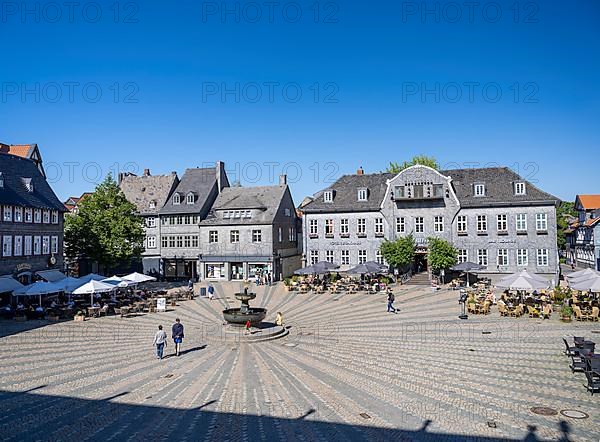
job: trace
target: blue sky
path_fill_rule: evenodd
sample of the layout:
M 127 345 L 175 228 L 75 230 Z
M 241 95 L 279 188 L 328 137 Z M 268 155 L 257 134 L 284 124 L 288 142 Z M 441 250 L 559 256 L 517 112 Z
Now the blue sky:
M 268 2 L 128 1 L 82 2 L 77 7 L 56 9 L 55 2 L 3 2 L 0 18 L 0 44 L 3 56 L 0 104 L 0 142 L 39 143 L 54 187 L 61 199 L 89 190 L 109 171 L 151 169 L 153 173 L 166 173 L 225 160 L 231 180 L 240 179 L 243 185 L 268 184 L 283 171 L 288 171 L 296 204 L 342 174 L 363 166 L 368 173 L 384 170 L 389 161 L 402 161 L 418 154 L 434 155 L 442 165 L 471 167 L 502 164 L 509 166 L 547 191 L 571 201 L 577 193 L 600 193 L 598 182 L 600 93 L 596 84 L 600 74 L 600 5 L 595 1 L 482 2 L 471 10 L 462 2 L 314 2 L 280 2 L 270 8 Z

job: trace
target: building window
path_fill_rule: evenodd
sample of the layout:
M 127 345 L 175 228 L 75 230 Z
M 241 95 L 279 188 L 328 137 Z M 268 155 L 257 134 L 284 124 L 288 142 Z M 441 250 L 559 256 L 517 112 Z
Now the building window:
M 325 222 L 325 234 L 328 235 L 333 235 L 334 233 L 334 220 L 332 219 L 327 219 Z
M 478 197 L 482 197 L 485 196 L 485 185 L 481 183 L 479 183 L 474 185 L 474 196 Z
M 161 247 L 163 248 L 167 248 L 168 246 L 168 237 L 166 236 L 162 236 L 161 239 Z
M 218 241 L 218 231 L 209 231 L 209 243 L 217 243 Z
M 177 193 L 176 192 L 173 196 L 173 204 L 176 205 L 180 205 L 181 203 L 181 195 Z
M 33 251 L 34 255 L 40 255 L 41 253 L 41 237 L 39 236 L 34 236 L 33 241 Z
M 45 255 L 51 254 L 50 253 L 50 240 L 49 236 L 43 236 L 42 239 L 42 254 Z
M 174 235 L 170 235 L 172 236 L 169 236 L 169 248 L 175 248 L 176 246 L 176 237 Z
M 42 215 L 41 214 L 41 210 L 39 209 L 34 209 L 34 223 L 41 223 L 41 219 Z
M 358 201 L 367 201 L 368 199 L 368 192 L 367 188 L 359 188 L 357 197 Z
M 59 212 L 57 210 L 53 210 L 52 213 L 52 224 L 59 224 Z
M 525 183 L 523 182 L 519 182 L 515 183 L 515 195 L 525 195 L 526 193 L 525 187 Z
M 32 212 L 33 214 L 33 210 L 30 208 L 25 208 L 25 216 L 24 218 L 26 223 L 32 223 L 33 219 Z
M 48 224 L 50 223 L 50 211 L 48 210 L 43 210 L 43 223 Z
M 334 251 L 332 250 L 327 250 L 326 253 L 326 261 L 332 263 L 334 262 Z
M 358 264 L 364 264 L 367 260 L 367 251 L 365 250 L 359 250 L 358 253 Z
M 147 220 L 147 227 L 151 228 L 155 228 L 156 226 L 156 218 L 154 217 L 148 217 Z
M 14 221 L 17 222 L 22 222 L 23 220 L 23 208 L 21 207 L 15 207 L 14 210 Z
M 396 232 L 399 233 L 405 233 L 406 226 L 405 225 L 405 218 L 403 217 L 397 217 L 396 220 Z
M 185 235 L 184 238 L 184 247 L 186 248 L 190 248 L 191 246 L 191 236 L 189 235 Z
M 477 218 L 477 231 L 480 232 L 487 232 L 487 216 L 485 215 L 478 215 Z
M 8 257 L 12 256 L 12 236 L 5 236 L 7 235 L 3 236 L 3 255 L 4 257 Z
M 289 227 L 288 230 L 288 240 L 289 242 L 293 242 L 295 241 L 295 237 L 294 230 L 292 227 Z
M 182 235 L 178 235 L 176 238 L 176 247 L 179 248 L 183 248 L 183 237 Z
M 260 230 L 252 230 L 252 242 L 257 243 L 262 242 L 262 231 Z
M 548 249 L 538 249 L 537 252 L 537 265 L 541 267 L 550 265 L 548 263 Z
M 376 253 L 376 262 L 381 265 L 384 265 L 385 263 L 383 256 L 380 250 L 378 249 Z
M 349 220 L 347 219 L 341 219 L 340 222 L 340 233 L 343 235 L 348 235 L 349 233 Z
M 3 209 L 3 221 L 6 222 L 11 222 L 13 218 L 13 211 L 12 206 L 4 206 Z
M 548 228 L 547 221 L 547 214 L 543 213 L 539 213 L 537 214 L 536 215 L 536 230 L 539 232 L 543 232 L 547 231 L 547 226 Z
M 57 253 L 58 255 L 58 236 L 52 236 L 51 239 L 51 253 L 56 255 Z
M 324 201 L 325 203 L 329 203 L 333 202 L 333 191 L 329 190 L 324 192 Z
M 460 233 L 467 233 L 468 225 L 467 220 L 467 216 L 465 215 L 461 215 L 457 217 L 457 232 Z
M 380 236 L 384 234 L 384 222 L 383 218 L 376 218 L 375 221 L 375 235 L 379 235 Z
M 526 249 L 517 249 L 517 266 L 524 266 L 522 267 L 528 266 L 528 250 Z
M 278 230 L 278 239 L 279 243 L 283 242 L 283 234 L 282 227 L 279 227 Z
M 317 264 L 317 263 L 319 260 L 319 252 L 316 250 L 311 250 L 310 255 L 310 264 L 312 265 Z
M 195 202 L 195 197 L 193 193 L 189 193 L 187 196 L 186 203 L 189 205 L 193 205 Z
M 349 250 L 342 250 L 341 253 L 341 265 L 345 265 L 344 266 L 350 265 L 350 254 Z
M 498 232 L 508 232 L 507 215 L 505 214 L 500 214 L 498 215 L 497 216 L 497 228 Z
M 444 220 L 443 216 L 435 216 L 434 219 L 434 231 L 438 233 L 440 233 L 444 232 Z
M 288 208 L 284 208 L 284 216 L 289 217 L 291 217 L 291 210 Z
M 15 236 L 14 239 L 14 256 L 22 256 L 23 250 L 23 237 L 21 236 Z
M 366 233 L 366 219 L 362 218 L 361 218 L 357 220 L 357 234 L 361 235 L 365 235 Z
M 230 243 L 239 243 L 240 234 L 239 230 L 232 230 L 230 233 Z
M 310 235 L 318 235 L 318 220 L 314 219 L 310 220 Z
M 468 262 L 468 250 L 466 249 L 460 249 L 458 250 L 457 259 L 458 263 Z
M 147 248 L 156 248 L 156 236 L 148 236 L 147 239 Z
M 478 264 L 481 266 L 486 266 L 487 268 L 488 262 L 488 250 L 486 249 L 479 249 L 478 252 Z
M 419 233 L 423 233 L 424 231 L 424 218 L 422 217 L 415 217 L 415 232 Z
M 32 254 L 32 236 L 25 236 L 24 239 L 24 255 L 27 256 L 31 256 Z
M 518 232 L 522 232 L 527 231 L 527 215 L 523 213 L 521 214 L 516 214 L 516 229 Z
M 508 250 L 506 249 L 498 249 L 497 256 L 497 265 L 500 266 L 508 266 L 509 264 L 508 254 Z
M 151 209 L 156 209 L 156 203 L 157 205 L 156 201 L 152 200 L 151 202 L 150 200 L 149 207 Z
M 199 246 L 199 239 L 198 235 L 194 235 L 191 237 L 192 243 L 192 247 L 194 248 L 198 248 Z

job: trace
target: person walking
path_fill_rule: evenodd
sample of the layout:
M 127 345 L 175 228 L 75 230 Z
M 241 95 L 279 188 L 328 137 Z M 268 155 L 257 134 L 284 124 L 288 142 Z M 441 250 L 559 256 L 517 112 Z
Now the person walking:
M 184 337 L 184 327 L 181 323 L 179 318 L 176 318 L 176 322 L 172 327 L 172 336 L 175 346 L 175 352 L 176 356 L 180 356 L 180 348 L 182 341 Z
M 211 302 L 214 298 L 214 288 L 212 284 L 209 284 L 208 289 L 208 297 Z
M 269 272 L 267 276 L 268 281 L 268 285 L 271 286 L 272 284 L 272 274 Z
M 392 312 L 396 314 L 397 312 L 398 311 L 394 308 L 393 304 L 395 300 L 394 294 L 390 291 L 388 291 L 387 302 L 387 312 Z
M 155 335 L 153 344 L 156 348 L 157 359 L 162 359 L 163 357 L 164 348 L 167 346 L 167 334 L 163 329 L 162 325 L 158 325 L 158 330 Z

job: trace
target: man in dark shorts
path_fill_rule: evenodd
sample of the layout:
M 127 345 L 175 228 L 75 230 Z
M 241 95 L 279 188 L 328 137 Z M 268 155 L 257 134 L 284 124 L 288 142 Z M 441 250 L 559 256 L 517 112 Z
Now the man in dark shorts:
M 172 337 L 174 341 L 175 347 L 176 356 L 179 356 L 180 352 L 180 348 L 182 341 L 184 337 L 184 328 L 182 324 L 181 323 L 179 318 L 177 318 L 175 323 L 172 327 Z

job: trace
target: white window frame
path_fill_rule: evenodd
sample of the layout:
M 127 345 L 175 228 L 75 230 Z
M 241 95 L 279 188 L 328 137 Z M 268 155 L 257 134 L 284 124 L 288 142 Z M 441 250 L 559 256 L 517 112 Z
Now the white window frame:
M 42 221 L 41 209 L 34 209 L 33 214 L 33 222 L 37 224 L 40 224 Z
M 368 201 L 368 189 L 366 188 L 359 188 L 357 192 L 357 200 L 360 202 Z
M 2 238 L 2 256 L 5 257 L 11 257 L 12 255 L 12 251 L 13 237 L 10 235 L 4 235 Z
M 468 260 L 468 249 L 458 249 L 457 259 L 457 263 L 467 262 Z
M 326 203 L 332 203 L 333 201 L 333 191 L 329 190 L 327 191 L 325 191 L 323 195 L 323 201 Z
M 348 250 L 342 250 L 341 253 L 341 265 L 350 265 L 350 251 Z
M 515 215 L 516 231 L 519 232 L 526 232 L 527 230 L 527 214 L 525 213 L 519 213 Z
M 424 217 L 415 217 L 414 219 L 414 223 L 415 233 L 423 233 L 424 231 Z
M 509 260 L 508 249 L 498 249 L 497 252 L 497 265 L 501 267 L 505 267 L 509 265 Z
M 282 243 L 283 241 L 283 232 L 282 227 L 279 227 L 278 230 L 278 239 L 279 243 Z
M 506 214 L 498 214 L 497 217 L 497 231 L 500 232 L 508 232 L 508 215 Z
M 477 215 L 477 232 L 480 233 L 486 233 L 487 231 L 487 215 Z
M 32 256 L 33 254 L 33 237 L 29 235 L 28 236 L 24 236 L 24 246 L 23 250 L 24 256 Z
M 209 243 L 213 244 L 219 242 L 219 238 L 218 231 L 216 230 L 210 230 L 209 233 Z
M 181 203 L 181 195 L 179 193 L 175 193 L 173 196 L 173 205 L 180 205 Z
M 42 255 L 49 255 L 50 253 L 50 237 L 45 235 L 42 238 Z
M 38 256 L 41 255 L 42 246 L 41 245 L 42 243 L 41 236 L 34 236 L 33 239 L 33 254 L 34 256 Z
M 316 219 L 311 219 L 309 223 L 309 234 L 312 235 L 318 235 L 318 220 Z
M 358 219 L 357 220 L 357 234 L 366 234 L 366 218 L 360 218 Z
M 396 217 L 396 233 L 405 233 L 406 231 L 405 217 Z
M 3 208 L 3 221 L 6 222 L 12 222 L 13 218 L 13 207 L 8 205 L 4 205 Z
M 487 267 L 489 263 L 488 249 L 478 249 L 477 254 L 478 260 L 478 264 L 482 266 Z
M 349 220 L 346 218 L 340 220 L 340 234 L 349 234 Z
M 324 228 L 325 230 L 325 235 L 333 235 L 334 233 L 334 220 L 332 219 L 326 219 Z
M 547 232 L 548 230 L 548 218 L 546 213 L 536 213 L 536 231 L 541 232 Z
M 192 193 L 188 193 L 188 194 L 186 197 L 186 204 L 189 205 L 193 205 L 195 202 L 195 195 Z
M 235 244 L 240 242 L 240 231 L 238 230 L 231 230 L 230 233 L 230 242 L 231 244 Z
M 540 267 L 545 267 L 549 266 L 549 250 L 544 248 L 545 249 L 537 249 L 537 266 Z
M 43 210 L 43 215 L 42 222 L 45 224 L 50 224 L 50 211 L 48 210 Z
M 515 195 L 526 195 L 526 187 L 525 182 L 516 182 L 515 185 Z
M 147 218 L 147 227 L 150 228 L 155 228 L 156 226 L 156 217 L 152 216 L 151 216 Z
M 51 219 L 52 224 L 59 224 L 59 211 L 57 210 L 53 210 L 51 215 L 52 221 Z
M 359 250 L 358 253 L 358 264 L 364 264 L 366 261 L 367 263 L 367 256 L 368 258 L 367 250 Z
M 147 248 L 150 249 L 155 249 L 156 247 L 156 236 L 154 235 L 152 235 L 147 237 Z
M 457 233 L 467 233 L 468 229 L 468 217 L 465 215 L 459 215 L 457 218 Z
M 261 243 L 262 241 L 262 230 L 261 230 L 255 229 L 257 230 L 252 230 L 252 242 L 255 243 Z
M 53 235 L 52 237 L 51 235 L 50 244 L 51 254 L 55 254 L 54 255 L 58 254 L 59 250 L 59 245 L 58 240 L 59 242 L 59 238 L 57 235 Z
M 319 254 L 318 250 L 311 250 L 310 253 L 310 265 L 313 265 L 319 262 Z
M 444 231 L 444 217 L 442 216 L 435 216 L 434 219 L 434 232 L 439 233 L 443 233 Z
M 475 183 L 474 186 L 474 196 L 477 197 L 484 197 L 486 193 L 485 190 L 485 184 L 483 183 Z
M 24 222 L 27 223 L 32 223 L 33 221 L 33 209 L 31 208 L 25 208 L 24 218 Z
M 529 262 L 528 261 L 528 249 L 517 249 L 517 266 L 520 267 L 524 267 L 528 266 Z
M 381 265 L 385 265 L 385 260 L 382 253 L 380 249 L 379 248 L 376 252 L 376 262 Z
M 376 235 L 383 235 L 384 233 L 384 219 L 380 217 L 376 218 L 375 219 L 374 230 Z
M 326 262 L 334 263 L 335 254 L 333 250 L 326 250 L 326 254 L 325 258 Z
M 13 216 L 14 222 L 18 222 L 19 223 L 23 222 L 23 208 L 21 207 L 16 206 L 14 209 L 14 214 Z

